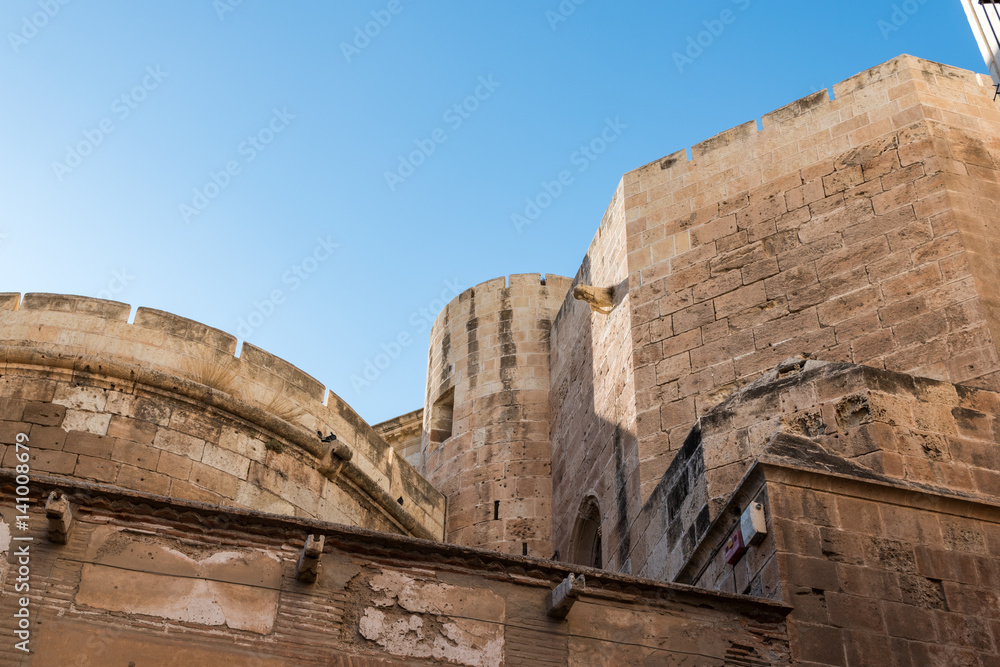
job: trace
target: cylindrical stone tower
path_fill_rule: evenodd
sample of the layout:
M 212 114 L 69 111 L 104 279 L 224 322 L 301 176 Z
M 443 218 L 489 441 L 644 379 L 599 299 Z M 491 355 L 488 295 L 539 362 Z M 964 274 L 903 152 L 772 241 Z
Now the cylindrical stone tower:
M 549 438 L 549 330 L 572 282 L 568 277 L 521 274 L 489 281 L 464 291 L 441 311 L 431 331 L 421 457 L 423 475 L 448 497 L 446 541 L 516 554 L 551 557 L 551 448 Z

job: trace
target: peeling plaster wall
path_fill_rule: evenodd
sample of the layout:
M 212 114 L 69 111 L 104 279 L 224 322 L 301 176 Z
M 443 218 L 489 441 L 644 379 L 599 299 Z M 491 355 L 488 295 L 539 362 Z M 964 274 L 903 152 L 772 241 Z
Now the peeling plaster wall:
M 587 588 L 563 622 L 546 617 L 545 596 L 570 570 L 552 562 L 348 528 L 326 523 L 195 504 L 49 479 L 33 481 L 36 493 L 46 494 L 57 484 L 67 495 L 76 519 L 67 545 L 47 541 L 45 515 L 36 504 L 28 518 L 31 538 L 31 655 L 0 647 L 0 665 L 216 664 L 222 661 L 249 666 L 448 664 L 475 666 L 511 665 L 712 664 L 744 660 L 773 665 L 789 665 L 784 606 L 587 570 Z M 296 563 L 308 533 L 326 536 L 316 584 L 302 584 L 295 579 Z M 0 636 L 12 637 L 17 596 L 9 576 L 0 592 Z M 12 507 L 14 487 L 8 474 L 0 480 L 0 508 Z

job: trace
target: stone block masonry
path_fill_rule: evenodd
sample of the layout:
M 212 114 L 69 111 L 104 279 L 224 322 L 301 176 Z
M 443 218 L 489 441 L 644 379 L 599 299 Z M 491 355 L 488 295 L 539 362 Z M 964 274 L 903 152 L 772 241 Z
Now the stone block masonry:
M 11 468 L 16 464 L 13 445 L 17 433 L 28 433 L 32 443 L 32 471 L 85 479 L 158 495 L 324 520 L 440 539 L 443 535 L 445 499 L 341 400 L 301 370 L 247 343 L 235 358 L 236 339 L 225 333 L 164 312 L 139 308 L 133 324 L 128 324 L 129 306 L 111 301 L 45 294 L 0 295 L 0 351 L 5 369 L 0 380 L 0 467 Z M 350 461 L 341 459 L 315 434 L 335 434 L 351 453 Z
M 691 162 L 681 152 L 624 175 L 636 394 L 642 497 L 647 498 L 687 436 L 696 418 L 739 386 L 744 385 L 789 356 L 806 355 L 825 360 L 853 362 L 986 388 L 1000 388 L 998 273 L 997 203 L 1000 187 L 1000 108 L 992 103 L 985 77 L 905 55 L 834 86 L 834 101 L 823 90 L 765 116 L 759 133 L 753 123 L 730 130 L 694 147 Z
M 372 426 L 373 429 L 401 456 L 416 468 L 419 468 L 420 460 L 423 419 L 423 408 Z
M 987 252 L 1000 172 L 1000 109 L 990 102 L 988 82 L 978 75 L 904 55 L 834 86 L 835 101 L 824 90 L 764 116 L 761 131 L 750 122 L 694 146 L 691 161 L 683 150 L 624 175 L 574 280 L 615 289 L 617 304 L 609 316 L 594 315 L 568 295 L 553 325 L 550 341 L 550 402 L 555 548 L 564 559 L 576 560 L 575 524 L 582 506 L 599 506 L 604 565 L 636 573 L 655 547 L 641 539 L 649 520 L 644 508 L 701 414 L 790 356 L 858 363 L 986 388 L 1000 385 L 998 351 L 997 254 Z
M 716 590 L 783 600 L 795 607 L 789 618 L 792 654 L 807 664 L 842 665 L 887 664 L 939 665 L 996 663 L 1000 646 L 1000 601 L 995 584 L 1000 568 L 1000 479 L 996 423 L 1000 393 L 851 364 L 800 361 L 783 364 L 708 412 L 650 499 L 664 495 L 639 542 L 665 543 L 666 559 L 647 561 L 645 575 Z M 732 561 L 724 548 L 739 530 L 740 514 L 754 502 L 766 512 L 766 536 Z M 701 474 L 684 475 L 699 462 Z
M 141 307 L 130 325 L 126 304 L 57 295 L 0 295 L 0 496 L 12 494 L 17 434 L 29 434 L 34 492 L 61 491 L 75 520 L 66 545 L 36 537 L 31 602 L 42 614 L 37 662 L 71 663 L 82 645 L 106 662 L 125 663 L 171 650 L 189 663 L 257 657 L 262 664 L 615 664 L 1000 665 L 1000 457 L 1000 358 L 1000 113 L 988 78 L 903 55 L 798 102 L 693 146 L 629 173 L 619 182 L 575 279 L 527 274 L 483 282 L 449 302 L 432 327 L 424 408 L 372 427 L 310 376 L 250 344 L 237 351 L 234 337 L 175 316 Z M 563 621 L 545 616 L 545 598 L 570 575 L 584 575 L 586 586 Z M 10 556 L 0 558 L 0 626 L 10 626 L 13 600 Z M 598 313 L 572 297 L 577 284 L 612 300 Z M 296 565 L 310 536 L 315 577 L 296 577 Z M 748 506 L 755 521 L 744 545 L 736 538 Z M 0 667 L 26 662 L 0 651 Z
M 883 664 L 943 665 L 994 664 L 998 659 L 1000 598 L 996 589 L 1000 567 L 1000 513 L 993 507 L 958 501 L 930 501 L 905 491 L 883 490 L 879 493 L 845 484 L 828 484 L 814 477 L 790 474 L 776 478 L 770 491 L 772 506 L 791 509 L 794 517 L 782 518 L 775 538 L 780 541 L 776 554 L 788 600 L 795 600 L 793 648 L 803 661 L 840 665 Z M 802 551 L 802 547 L 814 537 L 816 550 Z
M 552 321 L 570 286 L 569 278 L 523 274 L 488 281 L 465 291 L 447 305 L 432 326 L 421 452 L 422 473 L 448 497 L 447 540 L 458 544 L 490 548 L 513 554 L 546 557 L 552 556 L 549 418 L 549 338 Z
M 575 281 L 614 289 L 617 307 L 599 317 L 567 297 L 552 327 L 550 359 L 554 545 L 563 560 L 590 563 L 595 543 L 604 568 L 773 599 L 793 604 L 791 647 L 803 664 L 941 664 L 994 664 L 999 646 L 996 597 L 982 588 L 999 561 L 970 531 L 995 532 L 1000 460 L 996 458 L 1000 263 L 994 220 L 1000 219 L 1000 111 L 986 77 L 906 56 L 902 56 L 834 86 L 788 106 L 734 129 L 680 152 L 624 175 Z M 722 555 L 740 514 L 752 501 L 766 507 L 767 536 L 730 565 Z M 938 559 L 965 562 L 964 582 L 905 565 L 930 548 Z M 786 496 L 804 485 L 823 490 L 823 499 L 786 503 Z M 947 524 L 951 542 L 941 542 Z
M 555 317 L 550 344 L 550 381 L 549 406 L 551 417 L 553 500 L 553 540 L 562 560 L 594 566 L 593 553 L 598 535 L 601 566 L 616 571 L 634 573 L 630 526 L 639 514 L 638 459 L 636 445 L 636 414 L 630 334 L 632 313 L 627 271 L 623 188 L 620 183 L 573 283 L 613 288 L 613 306 L 609 314 L 594 313 L 586 303 L 568 298 Z M 596 535 L 587 532 L 591 520 L 599 524 Z

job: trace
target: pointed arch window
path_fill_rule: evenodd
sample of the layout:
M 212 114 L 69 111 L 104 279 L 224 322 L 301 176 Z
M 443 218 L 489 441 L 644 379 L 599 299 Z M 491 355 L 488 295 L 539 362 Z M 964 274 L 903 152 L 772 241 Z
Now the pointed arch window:
M 591 496 L 583 501 L 577 516 L 573 531 L 570 559 L 572 563 L 598 568 L 603 568 L 601 529 L 601 514 L 596 498 Z

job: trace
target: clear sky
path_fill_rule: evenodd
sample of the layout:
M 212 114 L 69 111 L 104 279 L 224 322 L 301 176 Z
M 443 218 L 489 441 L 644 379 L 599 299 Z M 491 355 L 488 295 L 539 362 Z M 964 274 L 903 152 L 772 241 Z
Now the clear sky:
M 541 0 L 537 2 L 189 0 L 182 2 L 7 0 L 0 7 L 0 114 L 0 291 L 80 293 L 164 310 L 228 331 L 292 362 L 347 400 L 372 424 L 422 406 L 429 326 L 445 301 L 478 282 L 515 272 L 574 275 L 622 174 L 904 53 L 986 72 L 959 0 L 845 0 L 825 3 L 724 0 L 677 3 L 583 0 Z M 543 210 L 528 209 L 547 183 L 557 193 Z M 600 153 L 579 151 L 603 135 L 614 139 Z M 550 184 L 566 169 L 573 177 L 560 191 Z M 528 214 L 531 224 L 516 224 L 512 216 Z

